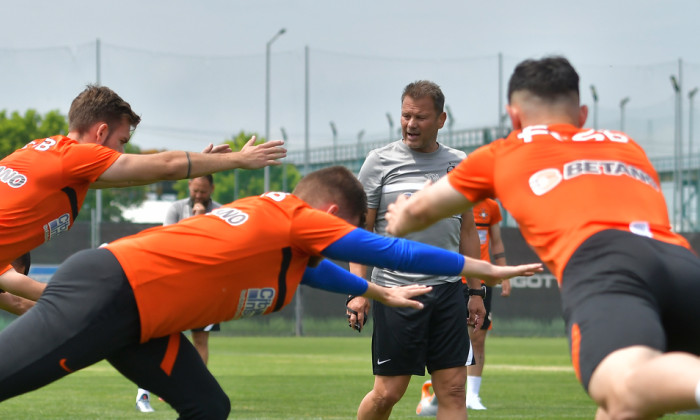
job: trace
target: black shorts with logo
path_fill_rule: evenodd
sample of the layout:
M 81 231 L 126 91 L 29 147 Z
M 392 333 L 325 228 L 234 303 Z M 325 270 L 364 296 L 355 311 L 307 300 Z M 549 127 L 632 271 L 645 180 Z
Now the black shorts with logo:
M 700 306 L 697 301 L 700 294 L 700 259 L 688 249 L 619 230 L 606 230 L 593 235 L 580 246 L 569 261 L 563 273 L 562 292 L 562 304 L 573 364 L 579 379 L 587 391 L 593 371 L 608 354 L 620 349 L 637 345 L 647 346 L 663 352 L 682 351 L 700 355 Z
M 374 328 L 372 340 L 372 354 L 373 374 L 382 376 L 403 375 L 424 375 L 427 366 L 429 374 L 436 370 L 465 366 L 469 348 L 469 340 L 466 322 L 467 313 L 463 300 L 463 285 L 460 281 L 433 286 L 433 290 L 426 294 L 415 298 L 424 304 L 424 309 L 400 308 L 388 307 L 378 302 L 374 301 L 373 314 Z

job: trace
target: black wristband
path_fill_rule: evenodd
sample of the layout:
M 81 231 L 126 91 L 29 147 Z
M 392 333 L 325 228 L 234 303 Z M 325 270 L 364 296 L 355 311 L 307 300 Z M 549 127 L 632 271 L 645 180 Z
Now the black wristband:
M 481 288 L 475 289 L 469 288 L 468 293 L 469 296 L 479 296 L 483 298 L 485 298 L 487 289 L 485 285 L 482 285 Z

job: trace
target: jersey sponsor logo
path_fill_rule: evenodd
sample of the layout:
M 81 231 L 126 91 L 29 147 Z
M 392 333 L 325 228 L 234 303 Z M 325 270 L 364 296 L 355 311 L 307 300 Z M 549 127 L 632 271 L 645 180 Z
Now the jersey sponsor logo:
M 213 210 L 210 214 L 214 215 L 220 218 L 230 225 L 235 226 L 241 225 L 247 221 L 249 217 L 248 214 L 238 209 L 234 208 L 221 207 Z
M 648 174 L 642 170 L 632 165 L 619 161 L 587 160 L 578 160 L 564 164 L 564 179 L 571 179 L 581 175 L 605 175 L 620 176 L 625 175 L 642 182 L 650 186 L 656 190 L 660 190 L 654 179 Z
M 44 232 L 44 241 L 47 242 L 57 236 L 69 230 L 71 225 L 71 218 L 68 212 L 64 214 L 53 220 L 43 226 Z
M 535 195 L 540 196 L 546 194 L 558 185 L 562 180 L 562 176 L 559 170 L 552 168 L 541 170 L 532 175 L 529 180 L 529 184 L 531 189 Z
M 582 175 L 597 175 L 620 176 L 627 176 L 650 186 L 657 191 L 661 190 L 652 176 L 638 168 L 620 161 L 592 160 L 578 160 L 564 164 L 563 170 L 563 174 L 557 169 L 553 168 L 549 168 L 538 171 L 529 178 L 529 184 L 531 189 L 535 195 L 540 196 L 546 194 L 558 185 L 564 180 L 569 180 Z
M 239 303 L 236 312 L 235 319 L 263 315 L 275 300 L 276 292 L 274 288 L 269 287 L 265 288 L 256 288 L 246 289 L 242 291 L 239 299 Z
M 11 168 L 3 166 L 0 166 L 0 182 L 7 184 L 10 188 L 19 188 L 26 184 L 28 178 L 24 175 Z

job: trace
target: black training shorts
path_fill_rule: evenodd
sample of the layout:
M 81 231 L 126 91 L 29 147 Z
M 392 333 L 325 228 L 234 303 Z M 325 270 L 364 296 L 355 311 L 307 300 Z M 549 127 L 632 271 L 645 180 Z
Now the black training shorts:
M 606 230 L 593 235 L 578 248 L 563 271 L 562 304 L 573 364 L 579 379 L 587 390 L 593 371 L 607 355 L 619 349 L 637 345 L 647 346 L 662 351 L 683 351 L 700 355 L 700 306 L 697 301 L 700 294 L 700 259 L 686 248 L 619 230 Z
M 438 370 L 461 366 L 465 366 L 469 348 L 469 341 L 466 321 L 467 314 L 463 299 L 463 284 L 459 282 L 437 285 L 429 293 L 413 298 L 424 303 L 424 309 L 398 308 L 388 307 L 378 302 L 374 303 L 373 315 L 374 327 L 372 342 L 372 352 L 373 374 L 388 376 L 395 375 L 424 375 L 426 366 L 429 373 Z

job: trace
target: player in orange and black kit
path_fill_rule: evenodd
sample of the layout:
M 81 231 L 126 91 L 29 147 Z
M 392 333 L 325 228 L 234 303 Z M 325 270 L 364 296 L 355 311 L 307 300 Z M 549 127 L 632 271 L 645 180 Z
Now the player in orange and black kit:
M 389 232 L 398 236 L 422 228 L 445 216 L 461 212 L 486 197 L 497 197 L 519 224 L 523 236 L 559 281 L 572 361 L 578 378 L 599 407 L 596 419 L 634 418 L 639 419 L 656 418 L 666 413 L 700 407 L 700 304 L 700 261 L 682 236 L 672 232 L 658 176 L 641 147 L 621 131 L 583 129 L 588 108 L 579 105 L 579 76 L 567 60 L 559 56 L 521 62 L 510 78 L 508 111 L 514 130 L 509 136 L 477 149 L 443 180 L 408 199 L 399 201 L 389 210 Z
M 253 147 L 254 137 L 239 153 L 195 153 L 174 151 L 151 154 L 123 154 L 124 146 L 130 139 L 131 133 L 140 122 L 140 117 L 133 112 L 129 104 L 107 87 L 89 86 L 73 100 L 69 113 L 69 133 L 32 141 L 0 161 L 0 230 L 4 233 L 0 237 L 0 288 L 18 296 L 37 301 L 46 285 L 19 274 L 9 266 L 12 260 L 70 229 L 76 218 L 89 188 L 121 187 L 146 184 L 166 179 L 178 179 L 199 176 L 222 170 L 236 168 L 257 168 L 279 163 L 274 160 L 285 156 L 285 150 L 279 147 L 282 142 L 276 141 Z M 214 147 L 210 145 L 204 152 L 231 152 L 227 145 Z
M 470 343 L 473 354 L 473 363 L 467 366 L 466 404 L 468 409 L 477 410 L 485 410 L 486 408 L 482 403 L 479 395 L 483 370 L 485 361 L 485 342 L 487 333 L 492 327 L 491 313 L 493 288 L 482 283 L 482 289 L 484 293 L 483 299 L 486 312 L 486 316 L 481 327 L 477 329 L 470 325 L 469 327 Z M 499 205 L 495 200 L 485 199 L 474 206 L 472 210 L 480 242 L 480 258 L 485 261 L 489 261 L 502 266 L 506 264 L 505 248 L 503 243 L 499 224 L 502 219 Z M 510 295 L 511 287 L 509 279 L 504 279 L 501 283 L 501 296 L 506 297 Z M 469 299 L 469 288 L 465 286 L 465 304 Z
M 294 195 L 273 192 L 240 200 L 169 226 L 153 228 L 99 248 L 76 253 L 59 268 L 34 308 L 14 321 L 0 333 L 0 401 L 27 392 L 104 359 L 135 383 L 161 396 L 176 409 L 181 418 L 226 418 L 230 410 L 229 400 L 182 331 L 202 325 L 270 313 L 288 305 L 300 283 L 340 293 L 363 295 L 389 305 L 422 308 L 422 303 L 409 299 L 432 289 L 425 286 L 383 288 L 354 275 L 321 257 L 434 274 L 475 276 L 492 280 L 541 271 L 541 263 L 512 267 L 499 267 L 434 247 L 397 238 L 378 236 L 360 228 L 367 208 L 363 187 L 351 172 L 343 167 L 332 167 L 309 174 L 298 183 Z

